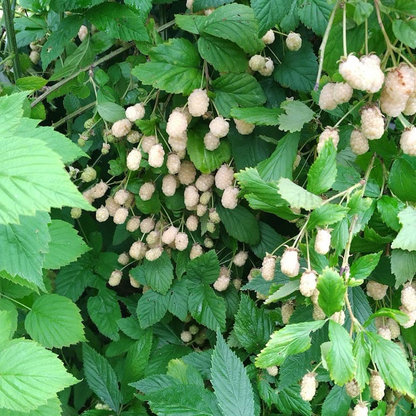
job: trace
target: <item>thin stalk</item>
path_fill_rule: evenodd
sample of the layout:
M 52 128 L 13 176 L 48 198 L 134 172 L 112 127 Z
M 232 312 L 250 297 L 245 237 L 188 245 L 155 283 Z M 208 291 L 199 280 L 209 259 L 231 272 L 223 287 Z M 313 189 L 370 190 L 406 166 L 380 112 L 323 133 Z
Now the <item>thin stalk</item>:
M 347 45 L 346 26 L 346 3 L 344 3 L 343 8 L 343 52 L 344 56 L 348 56 Z
M 386 43 L 387 49 L 388 54 L 390 54 L 394 66 L 398 66 L 397 65 L 396 59 L 393 52 L 394 47 L 392 45 L 384 26 L 381 15 L 380 10 L 380 0 L 374 0 L 374 5 L 377 17 L 378 22 Z
M 3 0 L 3 10 L 5 22 L 7 38 L 11 53 L 13 56 L 13 69 L 15 81 L 21 77 L 21 69 L 18 54 L 18 49 L 17 45 L 12 13 L 11 8 L 10 0 Z
M 77 115 L 81 114 L 86 111 L 92 108 L 96 105 L 96 101 L 94 101 L 84 106 L 79 108 L 79 109 L 63 118 L 52 125 L 52 126 L 54 129 L 58 127 L 77 116 Z

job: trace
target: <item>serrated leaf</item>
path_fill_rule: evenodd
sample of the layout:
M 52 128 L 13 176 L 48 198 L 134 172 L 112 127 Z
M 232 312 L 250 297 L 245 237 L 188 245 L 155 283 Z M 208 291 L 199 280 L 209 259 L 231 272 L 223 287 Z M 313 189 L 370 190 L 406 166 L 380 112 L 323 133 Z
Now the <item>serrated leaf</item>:
M 294 385 L 287 387 L 279 392 L 276 399 L 276 406 L 282 413 L 287 414 L 293 414 L 294 411 L 296 414 L 300 414 L 303 416 L 307 416 L 311 415 L 312 411 L 310 403 L 306 402 L 301 398 L 300 393 L 300 385 Z
M 80 342 L 85 340 L 84 335 L 84 329 L 79 309 L 72 301 L 65 297 L 54 294 L 46 294 L 36 299 L 32 306 L 31 310 L 27 315 L 25 319 L 25 328 L 31 338 L 38 342 L 47 348 L 59 348 Z
M 410 206 L 408 206 L 398 214 L 399 220 L 402 225 L 402 227 L 397 236 L 392 243 L 391 247 L 395 249 L 399 249 L 411 251 L 416 251 L 416 209 Z
M 168 309 L 168 297 L 156 292 L 152 290 L 147 290 L 144 294 L 140 299 L 137 305 L 137 314 L 140 324 L 141 328 L 145 329 L 158 322 L 163 318 Z
M 347 331 L 339 324 L 329 319 L 329 338 L 331 341 L 331 347 L 327 355 L 326 359 L 329 369 L 331 377 L 337 385 L 342 386 L 354 377 L 356 369 L 356 365 L 353 353 L 353 342 Z
M 145 268 L 145 277 L 148 285 L 155 291 L 164 295 L 168 292 L 173 280 L 173 266 L 169 256 L 165 250 L 162 254 L 157 260 L 151 261 L 145 259 L 143 264 Z
M 266 368 L 275 365 L 281 365 L 288 356 L 297 354 L 305 351 L 309 349 L 311 345 L 310 333 L 319 329 L 325 324 L 325 321 L 313 321 L 309 322 L 304 322 L 296 324 L 286 325 L 284 328 L 273 333 L 270 340 L 266 346 L 256 358 L 256 367 Z
M 412 280 L 416 273 L 416 251 L 412 251 L 410 252 L 405 250 L 393 249 L 391 255 L 390 259 L 391 265 L 391 271 L 395 276 L 396 279 L 395 284 L 395 288 L 398 289 L 401 285 L 407 281 L 412 281 Z
M 224 416 L 252 416 L 254 414 L 254 396 L 251 384 L 243 364 L 227 345 L 224 340 L 219 330 L 217 333 L 217 342 L 212 355 L 212 367 L 211 372 L 212 384 L 220 407 Z
M 8 410 L 3 408 L 1 411 L 3 416 L 57 416 L 62 414 L 61 404 L 60 400 L 56 397 L 47 400 L 46 404 L 40 406 L 33 410 L 26 412 L 17 411 L 13 410 Z
M 278 189 L 281 196 L 284 199 L 289 203 L 292 208 L 303 208 L 310 211 L 311 210 L 318 207 L 322 202 L 321 198 L 309 192 L 303 188 L 297 185 L 290 180 L 286 178 L 281 178 L 278 182 Z
M 196 258 L 189 262 L 186 268 L 187 276 L 191 279 L 208 285 L 214 283 L 218 277 L 220 272 L 220 267 L 216 252 L 212 250 Z
M 380 253 L 375 253 L 363 256 L 354 261 L 351 266 L 350 271 L 351 276 L 357 279 L 364 279 L 368 277 L 377 266 L 381 258 L 382 252 L 378 252 Z
M 58 392 L 78 382 L 73 376 L 67 373 L 62 363 L 55 354 L 32 341 L 20 339 L 16 339 L 2 345 L 2 350 L 0 356 L 0 407 L 7 409 L 25 412 L 28 412 L 46 404 L 49 400 L 54 398 Z
M 270 226 L 266 223 L 259 221 L 260 237 L 260 242 L 256 245 L 251 245 L 250 247 L 253 252 L 258 258 L 263 259 L 266 255 L 266 253 L 271 253 L 278 246 L 284 243 L 285 240 L 284 237 L 279 234 Z M 282 254 L 283 250 L 283 247 L 277 251 L 277 254 Z
M 307 27 L 311 27 L 315 34 L 319 35 L 323 35 L 327 26 L 330 14 L 334 6 L 326 1 L 324 0 L 304 0 L 300 2 L 298 12 L 301 20 Z
M 393 162 L 388 179 L 388 183 L 389 187 L 395 196 L 399 198 L 403 201 L 407 201 L 416 202 L 416 171 L 408 161 L 402 158 L 398 158 Z
M 355 378 L 359 385 L 361 390 L 363 390 L 368 382 L 369 381 L 368 368 L 371 358 L 368 344 L 366 342 L 365 337 L 363 332 L 359 332 L 356 337 L 353 348 L 353 354 L 357 365 L 356 371 Z
M 396 231 L 400 231 L 400 225 L 399 221 L 398 216 L 399 211 L 403 208 L 403 204 L 396 198 L 384 195 L 377 201 L 377 209 L 384 223 L 391 228 Z
M 188 313 L 188 300 L 189 294 L 187 284 L 185 280 L 180 280 L 182 281 L 175 280 L 172 286 L 169 290 L 167 294 L 169 299 L 168 304 L 168 309 L 172 314 L 176 316 L 183 321 L 185 321 Z
M 107 102 L 101 102 L 97 104 L 97 110 L 99 114 L 103 119 L 103 120 L 108 121 L 113 123 L 117 121 L 125 118 L 125 112 L 124 108 L 117 104 L 109 101 L 105 101 Z
M 265 302 L 265 304 L 269 304 L 276 301 L 286 297 L 288 296 L 299 289 L 300 284 L 299 280 L 292 280 L 294 281 L 290 281 L 282 286 L 277 290 L 270 295 Z
M 49 244 L 49 249 L 45 256 L 43 268 L 50 269 L 58 269 L 74 261 L 83 254 L 90 250 L 90 249 L 79 235 L 72 225 L 64 221 L 58 220 L 52 220 L 49 226 L 49 231 L 51 240 Z
M 195 0 L 193 6 L 193 10 L 196 12 L 207 9 L 208 8 L 216 8 L 225 4 L 231 3 L 235 0 Z
M 260 125 L 275 126 L 279 124 L 279 115 L 282 113 L 280 108 L 253 107 L 248 108 L 235 108 L 231 109 L 231 116 L 236 119 L 244 121 L 251 124 Z
M 22 90 L 26 90 L 33 91 L 38 90 L 44 87 L 48 81 L 41 77 L 35 76 L 30 76 L 26 77 L 20 78 L 16 80 L 16 85 Z
M 175 14 L 175 21 L 178 27 L 184 30 L 194 34 L 199 34 L 206 20 L 206 16 L 196 15 L 195 14 L 189 15 L 185 15 Z M 193 10 L 195 10 L 195 4 L 194 2 Z
M 328 317 L 341 310 L 344 304 L 344 296 L 346 292 L 346 289 L 343 278 L 334 270 L 329 268 L 325 268 L 319 277 L 317 287 L 319 291 L 318 302 L 320 306 Z
M 398 39 L 406 45 L 412 48 L 416 48 L 416 21 L 412 20 L 395 20 L 392 26 L 393 32 Z
M 404 325 L 405 323 L 409 321 L 409 316 L 403 312 L 394 309 L 388 308 L 380 308 L 373 314 L 372 314 L 364 324 L 364 326 L 368 326 L 373 319 L 377 317 L 387 317 L 396 320 L 400 325 Z
M 369 3 L 359 1 L 359 2 L 355 3 L 354 17 L 354 21 L 359 25 L 360 25 L 365 22 L 365 20 L 369 18 L 374 9 L 373 5 Z
M 122 397 L 119 389 L 117 375 L 106 359 L 86 344 L 82 345 L 83 364 L 86 381 L 93 392 L 114 411 L 118 412 L 120 409 Z
M 323 403 L 322 408 L 322 416 L 337 416 L 347 414 L 350 407 L 351 401 L 351 397 L 346 394 L 345 388 L 335 385 L 330 391 Z
M 330 204 L 325 204 L 315 209 L 311 214 L 308 223 L 308 229 L 311 230 L 317 227 L 329 225 L 336 223 L 340 221 L 345 217 L 349 210 L 348 208 L 340 205 Z
M 308 173 L 308 179 L 307 190 L 317 195 L 322 194 L 328 191 L 336 180 L 337 172 L 337 163 L 336 161 L 337 151 L 331 139 L 325 142 L 325 143 L 318 157 L 312 165 Z
M 303 128 L 304 124 L 308 123 L 313 117 L 315 113 L 306 105 L 302 102 L 297 100 L 287 100 L 281 103 L 281 107 L 284 111 L 279 117 L 279 130 L 285 131 L 289 131 L 291 133 L 299 131 Z
M 171 39 L 166 43 L 157 45 L 149 51 L 150 62 L 147 62 L 132 69 L 131 73 L 139 79 L 144 85 L 151 85 L 156 88 L 164 90 L 170 93 L 181 93 L 188 94 L 200 86 L 201 72 L 199 68 L 200 58 L 194 45 L 186 39 L 181 38 L 179 39 Z
M 268 30 L 281 22 L 281 21 L 285 16 L 289 9 L 288 1 L 282 0 L 251 0 L 251 6 L 259 23 L 259 36 L 263 36 L 266 32 Z

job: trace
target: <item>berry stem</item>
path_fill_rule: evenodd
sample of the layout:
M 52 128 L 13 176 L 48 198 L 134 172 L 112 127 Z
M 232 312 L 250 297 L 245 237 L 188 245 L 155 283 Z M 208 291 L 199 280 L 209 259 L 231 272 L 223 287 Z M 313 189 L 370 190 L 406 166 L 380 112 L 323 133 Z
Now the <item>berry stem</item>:
M 380 0 L 374 0 L 374 5 L 377 17 L 378 22 L 384 37 L 386 43 L 387 49 L 386 53 L 390 54 L 392 61 L 394 66 L 397 66 L 396 58 L 395 57 L 393 51 L 394 48 L 389 38 L 384 26 L 381 15 L 380 10 L 380 4 L 381 4 Z
M 96 101 L 95 100 L 90 103 L 80 108 L 72 113 L 57 121 L 57 122 L 51 125 L 55 129 L 60 126 L 79 115 L 92 108 L 96 105 Z

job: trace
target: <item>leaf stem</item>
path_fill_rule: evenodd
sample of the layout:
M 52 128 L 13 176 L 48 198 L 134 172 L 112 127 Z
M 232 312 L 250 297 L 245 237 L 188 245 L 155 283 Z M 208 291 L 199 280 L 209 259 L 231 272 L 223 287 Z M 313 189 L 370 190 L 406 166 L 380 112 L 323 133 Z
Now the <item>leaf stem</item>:
M 52 125 L 53 128 L 57 128 L 58 127 L 77 116 L 77 115 L 81 114 L 86 111 L 92 108 L 96 105 L 96 101 L 94 101 L 80 108 L 74 112 L 66 116 Z
M 344 56 L 348 56 L 347 45 L 346 26 L 346 2 L 345 2 L 342 7 L 343 7 L 343 52 Z
M 3 297 L 13 302 L 14 302 L 20 306 L 21 306 L 29 310 L 29 311 L 33 310 L 31 308 L 24 304 L 12 298 L 7 296 L 8 295 L 0 294 L 0 297 Z
M 3 9 L 6 29 L 7 39 L 13 58 L 13 69 L 15 81 L 21 77 L 21 69 L 18 54 L 18 49 L 17 45 L 15 32 L 13 19 L 11 7 L 10 0 L 3 0 Z

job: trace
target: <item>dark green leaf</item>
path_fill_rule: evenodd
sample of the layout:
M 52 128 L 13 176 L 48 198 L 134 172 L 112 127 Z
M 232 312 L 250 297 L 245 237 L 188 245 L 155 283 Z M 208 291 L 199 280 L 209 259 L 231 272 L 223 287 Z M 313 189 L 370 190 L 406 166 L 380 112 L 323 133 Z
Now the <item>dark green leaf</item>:
M 334 6 L 326 1 L 324 0 L 312 0 L 308 1 L 304 0 L 300 2 L 298 11 L 300 19 L 305 26 L 309 27 L 318 35 L 323 35 L 327 26 L 330 14 Z
M 225 4 L 231 3 L 235 0 L 195 0 L 193 6 L 193 11 L 196 12 L 210 8 L 216 8 Z
M 137 305 L 137 316 L 140 323 L 141 328 L 146 328 L 158 322 L 163 318 L 166 313 L 168 309 L 168 304 L 169 300 L 167 296 L 162 295 L 150 289 L 151 290 L 146 291 L 139 301 Z
M 395 277 L 395 288 L 398 289 L 401 285 L 407 281 L 411 281 L 416 273 L 416 251 L 411 251 L 396 249 L 392 250 L 390 261 L 391 261 L 391 270 Z
M 105 101 L 107 102 L 101 102 L 97 104 L 97 110 L 100 116 L 106 121 L 113 123 L 124 118 L 125 118 L 125 112 L 124 108 L 117 104 L 109 101 Z
M 155 291 L 164 295 L 167 293 L 172 283 L 174 277 L 173 274 L 173 266 L 169 256 L 165 250 L 162 254 L 157 260 L 151 261 L 145 259 L 143 264 L 145 268 L 145 276 L 147 284 Z
M 384 194 L 377 202 L 377 209 L 384 223 L 391 228 L 396 231 L 400 231 L 400 224 L 398 218 L 398 214 L 401 208 L 403 207 L 400 201 L 393 197 L 388 196 Z
M 403 43 L 411 48 L 416 48 L 416 20 L 395 20 L 392 25 L 393 31 L 396 37 Z
M 368 366 L 370 362 L 370 353 L 368 344 L 366 342 L 365 337 L 363 332 L 358 333 L 353 346 L 353 352 L 355 359 L 357 367 L 356 371 L 355 378 L 359 385 L 361 389 L 364 389 L 365 385 L 368 384 L 369 379 L 368 370 Z
M 335 416 L 346 415 L 350 407 L 351 401 L 351 397 L 348 396 L 344 388 L 335 385 L 331 390 L 328 395 L 325 399 L 322 406 L 322 416 Z
M 197 283 L 206 284 L 208 285 L 214 283 L 218 277 L 220 272 L 220 267 L 218 259 L 214 249 L 204 254 L 189 262 L 186 268 L 188 277 L 193 280 Z
M 353 262 L 351 266 L 350 272 L 351 276 L 357 279 L 364 279 L 368 277 L 377 266 L 379 262 L 382 252 L 378 252 L 380 253 L 376 253 L 363 256 Z
M 263 259 L 266 255 L 266 253 L 270 253 L 272 252 L 285 241 L 283 237 L 275 231 L 272 227 L 265 223 L 260 220 L 258 224 L 260 231 L 260 242 L 255 245 L 251 245 L 251 249 L 258 258 Z M 283 246 L 282 249 L 277 252 L 277 254 L 281 254 L 283 251 Z
M 344 297 L 346 289 L 343 278 L 334 270 L 329 268 L 325 268 L 319 277 L 317 287 L 319 291 L 318 303 L 328 317 L 341 310 L 344 304 Z
M 188 300 L 189 294 L 186 281 L 184 280 L 179 281 L 175 280 L 167 295 L 169 299 L 168 304 L 168 309 L 172 314 L 176 316 L 183 321 L 185 321 L 188 313 Z
M 259 23 L 259 35 L 262 36 L 266 33 L 266 31 L 280 23 L 290 8 L 287 1 L 283 0 L 251 0 L 251 6 Z
M 388 184 L 392 192 L 399 198 L 403 201 L 407 201 L 416 202 L 416 171 L 404 158 L 400 158 L 395 160 L 391 168 L 389 177 Z

